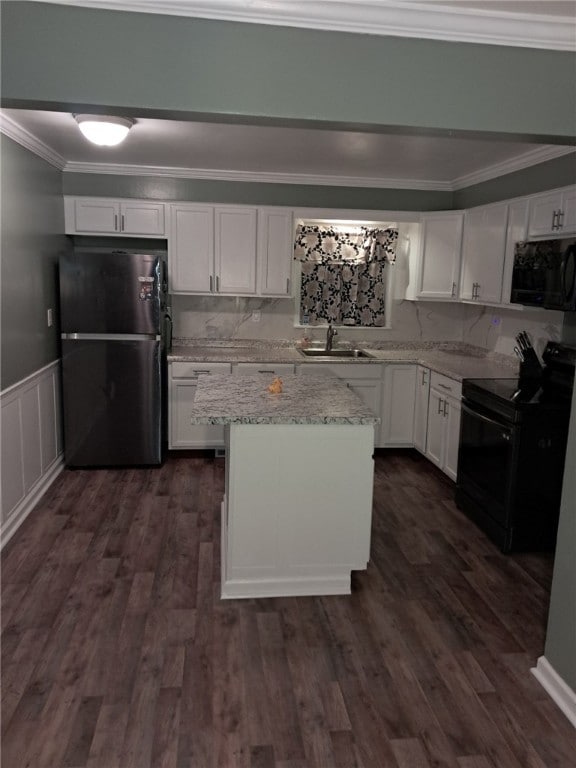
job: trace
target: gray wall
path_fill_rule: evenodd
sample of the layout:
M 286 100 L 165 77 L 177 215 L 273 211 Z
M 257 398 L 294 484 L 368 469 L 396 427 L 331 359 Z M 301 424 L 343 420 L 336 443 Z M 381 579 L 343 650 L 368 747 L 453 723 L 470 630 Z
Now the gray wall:
M 1 222 L 1 326 L 2 331 L 0 388 L 5 388 L 29 375 L 58 357 L 57 317 L 57 255 L 66 245 L 63 229 L 62 174 L 46 162 L 6 137 L 1 136 L 0 147 L 2 165 L 1 184 L 2 201 Z M 54 326 L 47 328 L 46 313 L 49 307 L 54 308 Z
M 502 200 L 510 199 L 559 187 L 567 186 L 576 183 L 576 152 L 555 159 L 478 184 L 454 192 L 454 208 L 463 209 Z
M 118 197 L 217 203 L 229 203 L 259 205 L 281 205 L 292 206 L 384 210 L 443 210 L 452 208 L 452 192 L 447 192 L 341 187 L 283 184 L 217 181 L 151 177 L 64 173 L 64 193 L 71 195 L 114 196 Z
M 565 469 L 560 520 L 557 543 L 545 652 L 546 658 L 567 684 L 576 692 L 576 387 L 573 393 L 570 429 Z
M 381 189 L 201 180 L 141 176 L 123 176 L 108 174 L 66 173 L 62 176 L 64 193 L 70 195 L 100 196 L 219 203 L 384 210 L 423 211 L 462 209 L 569 185 L 576 181 L 576 153 L 454 192 L 426 191 L 399 189 Z
M 573 144 L 576 125 L 576 92 L 574 88 L 574 53 L 568 52 L 333 32 L 23 2 L 2 3 L 2 98 L 6 106 L 52 105 L 67 112 L 99 108 L 137 116 L 150 110 L 159 115 L 219 116 L 234 121 L 247 120 L 341 123 L 376 129 L 489 132 L 509 136 L 520 135 Z

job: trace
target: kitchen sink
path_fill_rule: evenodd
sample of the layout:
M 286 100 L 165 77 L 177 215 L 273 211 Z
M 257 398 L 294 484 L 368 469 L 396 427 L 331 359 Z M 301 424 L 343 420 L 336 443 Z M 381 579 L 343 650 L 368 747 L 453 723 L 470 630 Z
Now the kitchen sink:
M 367 352 L 361 349 L 335 349 L 329 350 L 314 348 L 309 348 L 305 349 L 300 349 L 299 353 L 307 357 L 324 358 L 372 358 L 373 356 Z

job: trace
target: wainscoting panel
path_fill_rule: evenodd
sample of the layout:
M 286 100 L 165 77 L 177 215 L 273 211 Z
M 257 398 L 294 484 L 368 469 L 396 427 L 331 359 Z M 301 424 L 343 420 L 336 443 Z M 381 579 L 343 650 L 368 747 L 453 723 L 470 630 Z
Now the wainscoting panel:
M 1 534 L 2 546 L 7 542 L 61 470 L 63 466 L 62 457 L 62 425 L 60 399 L 60 361 L 57 360 L 1 393 L 1 430 L 2 434 L 1 479 Z

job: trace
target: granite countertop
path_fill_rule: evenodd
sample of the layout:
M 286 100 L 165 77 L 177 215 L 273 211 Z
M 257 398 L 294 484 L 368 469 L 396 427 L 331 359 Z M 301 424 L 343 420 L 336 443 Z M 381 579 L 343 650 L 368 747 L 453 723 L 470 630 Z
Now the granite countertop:
M 254 374 L 243 376 L 231 374 L 199 375 L 191 416 L 191 424 L 376 424 L 381 422 L 350 388 L 338 378 L 329 376 L 300 376 L 293 374 L 282 376 L 283 392 L 273 395 L 267 389 L 275 377 L 270 374 Z
M 370 365 L 386 362 L 410 362 L 417 363 L 459 381 L 465 378 L 515 378 L 518 374 L 518 363 L 516 359 L 462 343 L 432 342 L 409 342 L 379 343 L 359 342 L 355 345 L 370 353 L 372 358 L 308 358 L 299 352 L 294 341 L 265 342 L 253 341 L 226 341 L 189 340 L 177 339 L 167 359 L 171 362 L 220 362 L 239 363 L 246 362 L 289 363 L 325 365 L 336 364 Z

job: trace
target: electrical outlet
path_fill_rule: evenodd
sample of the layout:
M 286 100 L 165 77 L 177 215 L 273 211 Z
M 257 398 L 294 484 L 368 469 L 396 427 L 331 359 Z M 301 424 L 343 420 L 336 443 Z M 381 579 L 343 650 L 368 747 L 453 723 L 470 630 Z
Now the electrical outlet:
M 52 327 L 53 323 L 53 312 L 52 308 L 48 308 L 47 311 L 47 325 L 48 327 Z
M 251 316 L 252 322 L 257 323 L 261 322 L 261 311 L 259 310 L 253 310 Z

